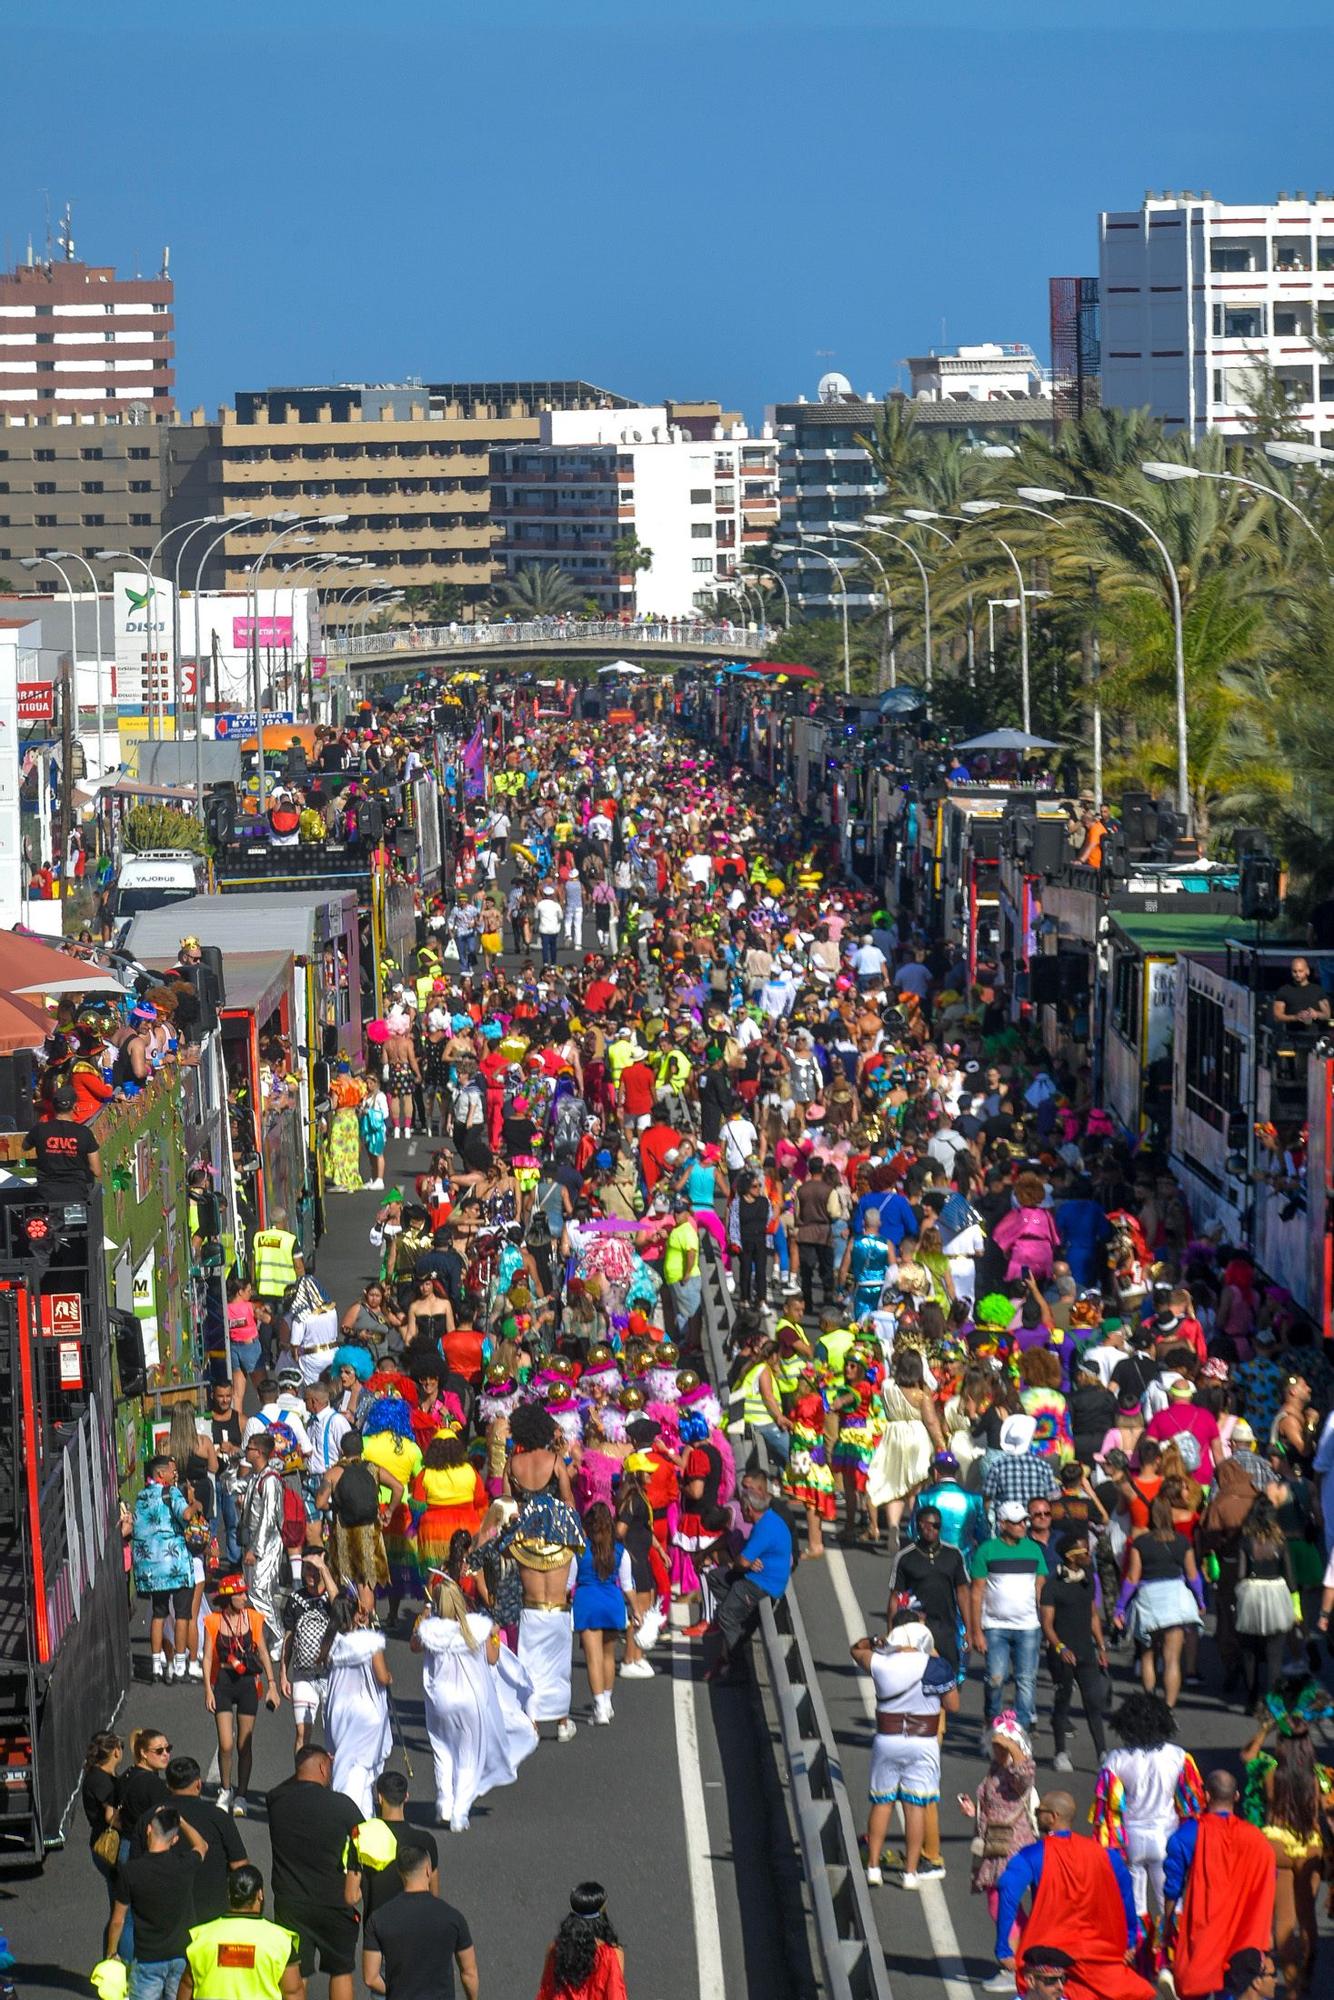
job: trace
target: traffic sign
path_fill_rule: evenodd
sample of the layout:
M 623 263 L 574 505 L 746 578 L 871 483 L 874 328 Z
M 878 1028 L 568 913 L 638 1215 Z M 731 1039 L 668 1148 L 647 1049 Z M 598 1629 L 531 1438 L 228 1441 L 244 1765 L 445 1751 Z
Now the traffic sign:
M 215 717 L 215 735 L 217 740 L 227 740 L 234 736 L 254 733 L 256 726 L 255 711 L 240 712 L 222 712 Z M 293 724 L 295 720 L 294 711 L 264 710 L 263 723 L 266 728 Z
M 30 681 L 17 683 L 17 719 L 21 723 L 51 722 L 55 717 L 55 683 L 50 681 Z

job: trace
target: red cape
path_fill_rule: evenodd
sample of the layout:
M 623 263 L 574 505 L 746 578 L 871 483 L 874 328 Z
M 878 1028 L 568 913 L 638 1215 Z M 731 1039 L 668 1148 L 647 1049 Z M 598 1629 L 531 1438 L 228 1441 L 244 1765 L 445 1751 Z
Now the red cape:
M 1079 1835 L 1043 1839 L 1042 1870 L 1029 1915 L 1022 1925 L 1017 1962 L 1019 1991 L 1026 1991 L 1023 1967 L 1025 1946 L 1056 1947 L 1069 1954 L 1074 1963 L 1065 1983 L 1068 2000 L 1151 2000 L 1155 1989 L 1124 1962 L 1128 1946 L 1125 1912 L 1118 1883 L 1107 1854 L 1095 1840 Z
M 1269 1949 L 1272 1941 L 1275 1892 L 1275 1860 L 1273 1850 L 1261 1830 L 1234 1816 L 1212 1813 L 1200 1817 L 1197 1843 L 1180 1907 L 1173 1972 L 1178 1994 L 1187 2000 L 1221 1989 L 1226 1965 L 1233 1954 L 1245 1948 Z

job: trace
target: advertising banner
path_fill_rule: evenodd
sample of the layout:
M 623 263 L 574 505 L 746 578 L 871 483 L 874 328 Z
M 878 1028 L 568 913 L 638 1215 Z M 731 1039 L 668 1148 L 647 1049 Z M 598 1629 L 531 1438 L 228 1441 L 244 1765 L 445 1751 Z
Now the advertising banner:
M 237 650 L 251 647 L 256 641 L 256 625 L 258 629 L 257 642 L 261 648 L 290 648 L 293 638 L 293 617 L 289 616 L 261 616 L 256 620 L 246 616 L 234 617 L 232 621 L 232 645 Z
M 146 694 L 151 694 L 154 704 L 164 706 L 172 700 L 171 673 L 174 590 L 169 580 L 154 577 L 150 583 L 142 572 L 116 571 L 112 580 L 113 623 L 115 652 L 114 693 L 118 705 L 140 713 Z
M 50 681 L 19 681 L 17 689 L 17 713 L 19 723 L 50 722 L 55 718 L 55 683 Z

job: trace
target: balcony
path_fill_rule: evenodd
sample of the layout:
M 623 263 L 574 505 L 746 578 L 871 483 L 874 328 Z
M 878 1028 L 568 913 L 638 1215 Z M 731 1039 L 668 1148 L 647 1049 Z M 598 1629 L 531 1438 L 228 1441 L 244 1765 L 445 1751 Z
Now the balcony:
M 1278 273 L 1298 273 L 1309 272 L 1312 267 L 1312 246 L 1310 236 L 1274 238 L 1272 269 Z
M 1214 273 L 1260 273 L 1269 268 L 1267 239 L 1263 237 L 1216 237 L 1210 242 L 1210 270 Z
M 1291 302 L 1280 302 L 1274 305 L 1272 319 L 1273 333 L 1276 338 L 1310 339 L 1313 327 L 1313 307 L 1311 301 Z
M 1268 320 L 1268 309 L 1262 301 L 1215 303 L 1212 314 L 1213 337 L 1227 339 L 1262 339 L 1266 337 Z

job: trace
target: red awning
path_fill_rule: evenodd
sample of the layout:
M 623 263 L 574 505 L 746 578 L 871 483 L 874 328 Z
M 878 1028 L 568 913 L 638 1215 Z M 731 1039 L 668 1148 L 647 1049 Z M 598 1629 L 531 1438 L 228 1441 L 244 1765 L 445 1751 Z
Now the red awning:
M 775 678 L 781 676 L 791 679 L 804 680 L 813 680 L 819 678 L 818 670 L 806 664 L 771 660 L 759 660 L 747 664 L 745 671 Z

